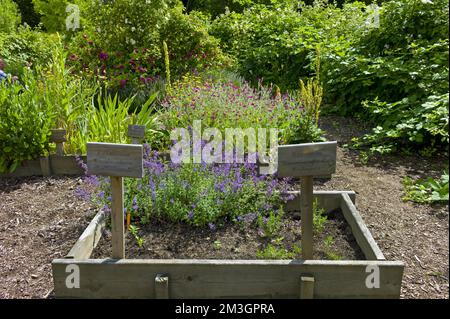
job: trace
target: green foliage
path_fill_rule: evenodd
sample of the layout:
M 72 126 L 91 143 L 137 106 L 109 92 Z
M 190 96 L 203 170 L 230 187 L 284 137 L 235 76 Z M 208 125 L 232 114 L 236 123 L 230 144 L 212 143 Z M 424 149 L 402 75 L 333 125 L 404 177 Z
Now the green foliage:
M 320 233 L 322 232 L 328 219 L 326 215 L 323 213 L 325 212 L 323 208 L 319 208 L 317 198 L 313 203 L 313 227 L 315 232 Z
M 142 247 L 144 243 L 144 239 L 138 235 L 139 227 L 138 227 L 134 225 L 130 225 L 129 228 L 130 234 L 135 238 L 136 242 L 139 247 Z
M 35 12 L 41 15 L 40 19 L 45 29 L 49 32 L 65 31 L 66 26 L 65 21 L 67 16 L 66 9 L 67 5 L 69 4 L 69 0 L 32 0 L 34 5 Z
M 407 144 L 414 147 L 448 145 L 448 2 L 443 0 L 428 1 L 412 0 L 385 2 L 380 11 L 379 26 L 361 34 L 360 39 L 340 54 L 336 52 L 326 52 L 323 59 L 323 72 L 327 102 L 334 105 L 335 109 L 344 114 L 358 113 L 376 126 L 373 132 L 359 140 L 355 146 L 370 146 L 370 152 L 384 153 L 398 150 Z
M 98 94 L 97 99 L 82 109 L 84 114 L 73 121 L 74 129 L 71 133 L 67 147 L 70 152 L 84 154 L 86 150 L 87 141 L 107 142 L 114 143 L 128 143 L 129 139 L 127 135 L 128 125 L 133 124 L 142 125 L 146 125 L 146 137 L 150 140 L 155 140 L 159 138 L 158 123 L 158 119 L 154 114 L 152 105 L 156 97 L 155 93 L 138 109 L 130 110 L 133 103 L 134 97 L 130 97 L 125 99 L 119 99 L 117 93 L 115 96 Z
M 292 251 L 287 250 L 286 248 L 280 247 L 271 244 L 267 244 L 263 250 L 258 250 L 257 253 L 257 258 L 262 259 L 293 259 L 301 253 L 301 248 L 295 244 Z
M 323 240 L 325 255 L 326 253 L 326 258 L 330 260 L 341 260 L 342 258 L 342 257 L 333 251 L 334 240 L 332 236 L 328 236 Z
M 188 164 L 177 165 L 166 163 L 158 157 L 158 153 L 154 152 L 149 153 L 149 148 L 145 145 L 144 175 L 143 179 L 125 179 L 125 207 L 133 219 L 145 224 L 152 220 L 164 220 L 177 223 L 182 222 L 193 226 L 204 227 L 208 225 L 212 231 L 225 223 L 233 222 L 246 223 L 255 225 L 259 215 L 266 217 L 272 212 L 282 206 L 286 199 L 282 193 L 287 187 L 286 182 L 278 181 L 270 176 L 257 177 L 257 170 L 256 165 L 221 164 L 222 165 Z M 90 199 L 98 206 L 111 205 L 107 198 L 110 194 L 109 180 L 104 180 L 99 183 L 95 183 L 94 188 L 89 190 L 93 193 Z M 272 226 L 271 230 L 277 227 Z
M 11 0 L 0 0 L 0 9 L 1 7 L 0 16 L 0 32 L 11 33 L 15 31 L 18 25 L 21 21 L 21 17 L 16 3 Z
M 26 67 L 45 66 L 51 58 L 53 50 L 60 44 L 57 36 L 43 33 L 36 30 L 33 30 L 29 27 L 23 26 L 18 28 L 17 32 L 8 34 L 0 33 L 0 57 L 4 59 L 6 64 L 6 68 L 5 71 L 20 78 Z
M 215 20 L 212 25 L 211 33 L 220 39 L 224 51 L 232 55 L 237 61 L 237 67 L 240 73 L 254 82 L 262 78 L 265 82 L 277 84 L 283 90 L 297 88 L 298 79 L 309 77 L 313 76 L 316 47 L 320 46 L 324 52 L 331 51 L 340 52 L 351 46 L 352 40 L 361 32 L 367 14 L 363 12 L 364 6 L 359 3 L 344 6 L 342 9 L 318 1 L 315 6 L 302 6 L 301 13 L 289 6 L 281 6 L 274 8 L 263 6 L 254 6 L 241 13 L 228 13 Z
M 44 89 L 43 82 L 34 77 L 32 73 L 26 71 L 24 75 L 24 80 L 27 84 L 26 90 L 19 84 L 7 83 L 4 81 L 0 83 L 0 148 L 2 151 L 0 154 L 0 172 L 13 171 L 24 160 L 30 160 L 46 154 L 50 150 L 49 141 L 50 131 L 55 117 L 52 106 L 46 104 L 42 98 Z
M 303 107 L 299 105 L 297 95 L 288 95 L 273 97 L 273 88 L 260 85 L 255 89 L 246 82 L 219 82 L 213 83 L 194 76 L 185 76 L 183 80 L 173 84 L 171 94 L 162 102 L 161 119 L 167 130 L 182 127 L 186 128 L 192 125 L 192 120 L 201 119 L 203 127 L 213 127 L 218 129 L 225 138 L 225 129 L 237 127 L 244 129 L 251 128 L 276 128 L 280 130 L 279 137 L 281 144 L 301 142 L 310 142 L 320 140 L 322 132 L 318 128 L 313 117 L 309 116 Z
M 448 172 L 444 172 L 440 179 L 436 180 L 430 177 L 424 180 L 420 179 L 418 180 L 414 180 L 409 177 L 405 177 L 403 181 L 403 186 L 404 184 L 406 194 L 402 199 L 406 201 L 411 201 L 422 204 L 427 203 L 442 202 L 449 201 L 449 177 Z
M 262 235 L 265 237 L 272 238 L 278 235 L 278 231 L 279 232 L 282 225 L 282 220 L 284 213 L 282 208 L 281 207 L 278 211 L 274 212 L 275 211 L 270 211 L 268 215 L 268 216 L 259 215 L 258 218 L 258 224 L 260 228 L 262 231 Z

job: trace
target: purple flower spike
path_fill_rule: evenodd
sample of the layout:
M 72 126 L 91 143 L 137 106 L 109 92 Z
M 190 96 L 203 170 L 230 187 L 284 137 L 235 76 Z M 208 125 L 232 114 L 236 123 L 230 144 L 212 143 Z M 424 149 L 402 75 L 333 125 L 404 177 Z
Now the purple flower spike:
M 208 226 L 211 231 L 215 231 L 216 230 L 216 226 L 212 223 L 208 223 Z

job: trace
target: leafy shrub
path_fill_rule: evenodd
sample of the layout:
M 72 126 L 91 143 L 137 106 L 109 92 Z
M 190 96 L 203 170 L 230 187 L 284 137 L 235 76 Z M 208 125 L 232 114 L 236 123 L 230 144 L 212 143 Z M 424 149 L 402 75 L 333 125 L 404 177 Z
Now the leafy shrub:
M 11 0 L 0 0 L 0 9 L 1 7 L 0 16 L 0 32 L 10 33 L 15 31 L 18 25 L 21 21 L 21 17 L 16 3 Z
M 49 32 L 60 32 L 65 30 L 66 26 L 65 21 L 67 16 L 66 9 L 67 5 L 69 4 L 69 0 L 32 0 L 34 6 L 35 12 L 41 15 L 40 19 L 45 29 Z
M 282 89 L 296 89 L 299 79 L 312 76 L 315 67 L 313 62 L 317 47 L 321 46 L 323 51 L 333 50 L 339 52 L 351 46 L 352 40 L 364 30 L 364 22 L 367 15 L 363 10 L 364 6 L 359 4 L 344 5 L 343 9 L 317 2 L 316 6 L 303 6 L 300 13 L 295 8 L 288 6 L 281 6 L 274 8 L 258 5 L 245 10 L 242 14 L 233 12 L 222 15 L 213 22 L 211 30 L 212 34 L 220 39 L 224 51 L 232 55 L 237 61 L 238 71 L 246 78 L 256 83 L 258 79 L 264 79 L 265 82 L 277 84 Z
M 118 92 L 122 95 L 138 94 L 146 98 L 145 91 L 154 91 L 151 87 L 164 85 L 165 57 L 163 51 L 163 43 L 166 42 L 170 64 L 170 71 L 175 75 L 180 75 L 192 69 L 202 69 L 214 65 L 220 65 L 226 63 L 218 46 L 218 41 L 209 35 L 207 31 L 207 20 L 196 12 L 189 15 L 183 13 L 178 1 L 173 0 L 148 3 L 144 0 L 120 0 L 101 4 L 96 3 L 85 9 L 90 20 L 88 26 L 71 41 L 70 48 L 69 64 L 78 72 L 87 77 L 100 79 L 113 92 Z
M 424 180 L 419 179 L 414 181 L 409 177 L 405 177 L 403 181 L 406 193 L 402 200 L 411 201 L 423 204 L 424 203 L 442 202 L 449 201 L 449 177 L 448 172 L 444 172 L 440 179 L 436 180 L 431 177 Z
M 258 176 L 256 164 L 248 164 L 244 165 L 236 164 L 209 165 L 203 164 L 183 164 L 179 165 L 162 161 L 157 152 L 150 151 L 149 147 L 145 144 L 144 171 L 144 176 L 141 180 L 125 179 L 125 204 L 126 210 L 137 223 L 146 224 L 151 220 L 162 219 L 174 222 L 181 222 L 194 226 L 204 227 L 208 226 L 212 230 L 227 222 L 239 222 L 246 220 L 253 224 L 259 216 L 268 217 L 269 213 L 283 205 L 287 198 L 285 194 L 288 187 L 288 180 L 278 180 L 268 175 Z M 90 176 L 91 184 L 86 184 L 88 189 L 94 190 L 89 197 L 100 207 L 108 210 L 110 206 L 110 189 L 108 179 L 97 179 Z M 98 185 L 93 189 L 89 185 Z
M 30 160 L 46 154 L 50 150 L 49 143 L 50 129 L 53 127 L 54 115 L 52 106 L 45 103 L 42 98 L 43 92 L 43 83 L 37 80 L 29 71 L 24 74 L 24 80 L 27 84 L 26 90 L 19 84 L 6 83 L 5 81 L 0 83 L 0 172 L 13 171 L 24 160 Z
M 174 84 L 170 95 L 163 101 L 160 118 L 167 130 L 175 128 L 187 128 L 191 126 L 194 120 L 202 120 L 202 126 L 217 128 L 225 136 L 225 128 L 240 128 L 244 129 L 251 128 L 276 128 L 280 130 L 280 142 L 284 144 L 289 143 L 318 141 L 321 137 L 321 131 L 317 128 L 314 117 L 309 116 L 296 97 L 287 94 L 273 97 L 273 88 L 260 85 L 255 90 L 247 83 L 220 82 L 214 83 L 201 81 L 200 77 L 190 76 Z
M 323 59 L 323 76 L 327 102 L 333 104 L 338 111 L 343 114 L 357 113 L 377 126 L 373 133 L 359 140 L 359 144 L 372 146 L 371 151 L 382 153 L 397 150 L 404 145 L 425 146 L 448 145 L 448 2 L 443 0 L 429 1 L 408 0 L 385 2 L 380 10 L 379 27 L 362 34 L 360 39 L 351 47 L 339 54 L 332 52 L 325 53 Z
M 26 26 L 20 26 L 17 32 L 6 34 L 0 33 L 0 56 L 5 60 L 6 66 L 6 71 L 14 75 L 21 76 L 26 67 L 33 67 L 40 65 L 45 66 L 50 59 L 54 48 L 60 44 L 57 36 L 43 33 Z

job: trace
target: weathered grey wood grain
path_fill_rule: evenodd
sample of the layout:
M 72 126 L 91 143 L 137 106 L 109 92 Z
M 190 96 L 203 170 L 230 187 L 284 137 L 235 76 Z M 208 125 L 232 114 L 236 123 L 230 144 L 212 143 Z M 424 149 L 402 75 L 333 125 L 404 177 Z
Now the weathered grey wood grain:
M 326 212 L 330 212 L 341 207 L 341 194 L 346 193 L 351 199 L 355 204 L 356 196 L 355 192 L 351 191 L 324 191 L 317 190 L 313 191 L 313 199 L 318 201 L 318 207 L 323 208 Z M 293 196 L 292 200 L 291 200 L 286 203 L 285 210 L 288 212 L 299 211 L 300 203 L 301 195 L 300 197 L 301 191 L 292 191 L 288 193 Z
M 302 258 L 306 260 L 309 259 L 313 259 L 313 176 L 306 176 L 301 178 L 301 195 L 300 199 L 301 203 L 301 227 L 302 235 L 301 239 L 302 245 Z
M 314 286 L 315 280 L 313 276 L 309 275 L 302 275 L 300 278 L 300 299 L 313 299 L 314 297 Z
M 102 235 L 102 231 L 105 225 L 105 213 L 102 211 L 98 212 L 93 219 L 72 248 L 65 258 L 81 260 L 86 259 L 90 257 L 93 250 L 98 243 Z
M 65 129 L 51 129 L 51 134 L 50 141 L 57 143 L 67 142 L 66 136 L 66 132 L 67 133 Z
M 277 174 L 282 177 L 325 176 L 335 173 L 336 167 L 336 162 L 337 142 L 325 142 L 321 143 L 312 143 L 278 146 L 278 163 Z
M 128 136 L 131 137 L 137 138 L 141 138 L 141 139 L 145 137 L 145 129 L 146 129 L 145 125 L 129 125 L 128 128 Z
M 123 195 L 124 191 L 123 184 L 123 177 L 112 176 L 111 179 L 112 199 L 111 210 L 111 221 L 112 243 L 112 258 L 118 259 L 125 258 L 125 238 L 124 234 L 125 230 L 124 221 L 124 204 Z
M 341 194 L 341 207 L 343 215 L 347 222 L 350 226 L 353 234 L 358 244 L 363 252 L 365 256 L 368 260 L 385 260 L 384 256 L 364 222 L 361 217 L 352 201 L 348 195 L 344 193 L 345 194 Z
M 50 176 L 52 173 L 50 162 L 49 158 L 47 157 L 41 157 L 40 159 L 40 163 L 41 171 L 43 176 Z
M 299 298 L 299 278 L 306 273 L 314 277 L 314 298 L 399 298 L 404 266 L 402 262 L 392 261 L 313 261 L 291 260 L 144 260 L 91 260 L 80 261 L 64 259 L 57 259 L 52 262 L 53 275 L 56 297 L 61 298 L 155 298 L 155 281 L 144 278 L 153 278 L 160 273 L 165 273 L 170 279 L 169 293 L 172 298 Z M 80 270 L 80 289 L 68 289 L 65 284 L 66 274 L 65 269 L 68 264 L 77 264 Z M 368 275 L 365 268 L 370 265 L 378 265 L 380 273 L 380 288 L 372 289 L 366 287 L 365 282 Z
M 94 175 L 130 177 L 142 178 L 143 174 L 143 149 L 142 145 L 121 144 L 101 143 L 87 143 L 87 159 L 88 173 Z
M 49 155 L 52 175 L 80 175 L 84 174 L 83 169 L 77 164 L 75 156 L 67 156 Z

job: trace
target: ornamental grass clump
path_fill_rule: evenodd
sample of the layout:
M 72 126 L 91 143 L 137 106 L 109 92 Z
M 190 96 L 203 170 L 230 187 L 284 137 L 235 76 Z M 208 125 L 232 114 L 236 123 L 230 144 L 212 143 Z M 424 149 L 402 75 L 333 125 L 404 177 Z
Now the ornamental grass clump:
M 175 164 L 162 160 L 158 152 L 150 150 L 149 146 L 145 144 L 144 165 L 144 177 L 140 179 L 125 179 L 125 214 L 130 212 L 133 224 L 145 225 L 151 221 L 162 220 L 177 223 L 184 223 L 192 226 L 207 227 L 213 230 L 229 222 L 254 224 L 257 228 L 259 219 L 282 213 L 283 204 L 293 196 L 287 193 L 289 186 L 289 180 L 267 175 L 259 175 L 256 164 L 219 164 L 213 165 L 204 163 L 200 164 Z M 77 190 L 77 194 L 85 199 L 90 201 L 99 208 L 109 212 L 111 202 L 109 179 L 99 177 L 87 176 L 81 190 Z

